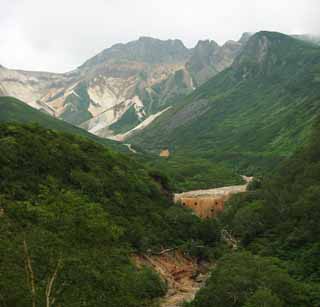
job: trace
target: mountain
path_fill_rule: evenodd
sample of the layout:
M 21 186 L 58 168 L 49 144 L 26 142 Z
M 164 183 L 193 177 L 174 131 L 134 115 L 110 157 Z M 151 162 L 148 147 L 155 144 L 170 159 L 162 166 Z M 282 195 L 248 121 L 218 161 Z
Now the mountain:
M 150 260 L 153 254 L 167 248 L 181 247 L 186 254 L 191 247 L 195 253 L 194 242 L 201 246 L 201 252 L 205 252 L 220 239 L 214 221 L 203 221 L 181 206 L 173 205 L 170 199 L 170 191 L 165 178 L 156 173 L 150 173 L 140 164 L 130 158 L 84 138 L 31 125 L 23 125 L 14 123 L 2 124 L 0 126 L 0 267 L 1 275 L 0 282 L 2 306 L 114 306 L 143 307 L 158 306 L 155 301 L 166 293 L 167 286 L 155 271 L 144 265 L 137 266 L 134 260 L 136 255 L 146 255 Z
M 100 136 L 114 138 L 134 128 L 146 120 L 143 126 L 150 122 L 153 117 L 169 106 L 177 99 L 186 95 L 207 80 L 230 65 L 245 43 L 246 39 L 241 38 L 239 42 L 230 41 L 220 47 L 214 41 L 203 41 L 198 43 L 195 48 L 187 49 L 180 40 L 161 40 L 148 37 L 142 37 L 137 40 L 124 44 L 117 44 L 101 52 L 73 71 L 61 74 L 15 70 L 0 67 L 0 95 L 12 96 L 24 101 L 34 108 L 41 110 L 75 125 L 81 126 L 91 132 Z
M 85 137 L 96 142 L 101 144 L 110 146 L 118 150 L 123 151 L 127 151 L 124 146 L 114 141 L 100 138 L 84 130 L 61 120 L 52 117 L 44 112 L 35 109 L 29 106 L 25 103 L 17 99 L 10 97 L 0 97 L 0 122 L 23 123 L 36 123 L 45 128 L 52 129 L 59 131 L 66 132 Z
M 212 77 L 231 65 L 236 56 L 238 55 L 241 50 L 242 44 L 241 42 L 229 41 L 220 47 L 216 42 L 207 40 L 205 41 L 199 41 L 193 50 L 192 55 L 190 59 L 186 64 L 187 68 L 191 75 L 193 79 L 195 86 L 198 86 L 202 84 Z
M 263 165 L 268 168 L 270 161 L 286 156 L 293 152 L 297 146 L 303 143 L 309 133 L 313 120 L 320 110 L 320 47 L 279 33 L 262 31 L 252 36 L 230 67 L 211 79 L 154 121 L 149 127 L 129 137 L 128 142 L 138 145 L 145 149 L 157 152 L 168 147 L 172 155 L 192 155 L 198 157 L 204 157 L 210 160 L 229 161 L 234 165 L 243 165 L 246 170 L 252 165 Z

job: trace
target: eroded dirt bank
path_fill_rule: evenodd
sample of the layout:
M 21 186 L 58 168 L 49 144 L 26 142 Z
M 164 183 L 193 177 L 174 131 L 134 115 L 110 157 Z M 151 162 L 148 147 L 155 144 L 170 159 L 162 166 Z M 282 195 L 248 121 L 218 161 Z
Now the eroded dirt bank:
M 172 251 L 159 255 L 153 255 L 149 256 L 145 255 L 141 256 L 134 256 L 134 260 L 138 267 L 143 265 L 151 267 L 160 274 L 160 275 L 167 284 L 168 288 L 168 291 L 166 295 L 160 302 L 160 307 L 174 307 L 181 306 L 182 303 L 186 301 L 191 301 L 194 297 L 196 293 L 203 285 L 208 277 L 209 267 L 209 263 L 199 263 L 194 259 L 188 257 L 179 251 Z

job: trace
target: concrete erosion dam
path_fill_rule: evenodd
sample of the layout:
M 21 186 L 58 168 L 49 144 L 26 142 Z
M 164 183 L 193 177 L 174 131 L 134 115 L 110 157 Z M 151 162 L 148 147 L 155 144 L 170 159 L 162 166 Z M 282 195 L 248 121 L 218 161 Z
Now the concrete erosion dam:
M 241 185 L 224 187 L 204 190 L 198 190 L 181 193 L 174 195 L 174 203 L 180 203 L 184 206 L 188 207 L 195 211 L 196 214 L 202 218 L 208 218 L 216 216 L 218 213 L 223 211 L 224 207 L 224 203 L 233 195 L 239 193 L 246 192 L 248 184 L 252 181 L 253 177 L 242 176 L 246 183 L 247 184 Z

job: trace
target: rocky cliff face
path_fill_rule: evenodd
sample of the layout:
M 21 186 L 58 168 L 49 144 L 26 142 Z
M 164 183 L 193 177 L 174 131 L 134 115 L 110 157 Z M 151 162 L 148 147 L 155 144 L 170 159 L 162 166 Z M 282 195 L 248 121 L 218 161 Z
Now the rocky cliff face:
M 207 40 L 205 41 L 199 41 L 194 49 L 191 57 L 186 66 L 192 77 L 196 86 L 199 86 L 232 64 L 235 57 L 239 54 L 242 49 L 243 44 L 239 42 L 231 41 L 226 42 L 223 46 L 219 46 L 216 42 Z
M 135 127 L 152 115 L 170 106 L 177 97 L 184 96 L 216 74 L 232 64 L 234 59 L 241 49 L 244 43 L 229 41 L 221 47 L 213 41 L 200 41 L 194 49 L 187 49 L 180 40 L 168 40 L 164 41 L 148 37 L 142 37 L 137 40 L 126 44 L 117 44 L 103 51 L 89 60 L 72 72 L 61 74 L 12 70 L 0 66 L 0 95 L 8 95 L 16 97 L 34 107 L 73 124 L 78 125 L 100 136 L 109 137 L 127 132 Z

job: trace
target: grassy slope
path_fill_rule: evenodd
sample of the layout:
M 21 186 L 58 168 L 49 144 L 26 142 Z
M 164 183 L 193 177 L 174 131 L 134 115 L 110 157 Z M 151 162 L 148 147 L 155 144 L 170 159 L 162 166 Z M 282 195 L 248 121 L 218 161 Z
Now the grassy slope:
M 228 161 L 232 164 L 242 165 L 244 169 L 248 169 L 248 163 L 264 168 L 279 158 L 290 154 L 298 145 L 302 144 L 310 132 L 310 128 L 315 115 L 319 113 L 320 99 L 320 48 L 314 45 L 303 42 L 279 33 L 267 32 L 260 32 L 250 39 L 247 46 L 236 60 L 233 66 L 207 82 L 175 107 L 168 111 L 140 134 L 135 136 L 129 141 L 146 149 L 157 151 L 164 147 L 169 147 L 174 153 L 199 157 L 215 161 Z M 264 44 L 268 44 L 265 55 L 261 50 Z
M 207 160 L 208 159 L 187 157 L 183 155 L 176 156 L 168 159 L 145 153 L 142 155 L 138 155 L 137 158 L 152 170 L 159 172 L 168 178 L 170 182 L 170 185 L 175 192 L 180 192 L 201 189 L 213 188 L 218 187 L 242 184 L 244 183 L 240 175 L 235 170 L 226 167 L 221 163 L 213 163 Z
M 19 100 L 12 97 L 0 97 L 0 122 L 7 122 L 30 123 L 36 123 L 46 128 L 53 129 L 58 131 L 62 131 L 82 136 L 101 144 L 110 146 L 122 151 L 126 151 L 126 147 L 123 146 L 114 141 L 103 139 L 91 134 L 85 130 L 79 128 L 61 120 L 56 119 L 46 114 L 32 108 L 27 105 Z

